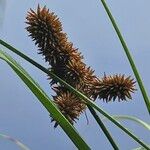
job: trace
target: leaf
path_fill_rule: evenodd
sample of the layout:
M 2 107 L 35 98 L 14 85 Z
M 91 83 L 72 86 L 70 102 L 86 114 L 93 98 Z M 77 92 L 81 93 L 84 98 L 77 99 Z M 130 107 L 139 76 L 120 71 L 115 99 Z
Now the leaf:
M 50 76 L 57 81 L 62 84 L 66 87 L 71 91 L 85 102 L 90 106 L 92 107 L 103 115 L 113 123 L 119 128 L 123 131 L 129 136 L 137 142 L 142 146 L 150 150 L 147 146 L 147 144 L 146 144 L 130 131 L 128 129 L 123 126 L 116 120 L 110 115 L 101 108 L 87 97 L 79 91 L 78 91 L 70 85 L 63 80 L 47 69 L 26 55 L 24 54 L 20 51 L 15 48 L 4 41 L 0 39 L 0 44 L 7 48 L 24 59 L 36 67 Z
M 76 130 L 70 123 L 63 115 L 58 109 L 55 105 L 42 89 L 40 87 L 31 77 L 16 61 L 7 54 L 2 51 L 0 51 L 0 58 L 7 62 L 10 66 L 22 80 L 29 88 L 32 92 L 42 104 L 47 110 L 51 115 L 58 123 L 69 137 L 71 139 L 78 149 L 86 150 L 90 150 L 89 146 L 88 146 L 78 133 Z
M 148 150 L 142 147 L 139 147 L 132 150 Z
M 117 24 L 113 16 L 112 15 L 111 11 L 109 10 L 109 6 L 108 8 L 106 1 L 105 3 L 105 0 L 101 0 L 102 4 L 103 5 L 106 12 L 114 28 L 119 39 L 121 43 L 125 53 L 128 59 L 133 72 L 136 78 L 142 94 L 145 104 L 150 115 L 150 100 L 147 93 L 142 80 L 139 73 L 137 68 L 134 62 L 134 58 L 133 60 L 131 53 L 130 55 L 130 50 L 129 50 L 127 45 Z
M 19 147 L 21 148 L 19 149 L 26 150 L 31 150 L 29 148 L 19 141 L 9 136 L 4 134 L 0 134 L 0 138 L 2 138 L 10 141 L 14 143 Z
M 115 115 L 111 117 L 115 118 L 117 120 L 129 120 L 137 123 L 147 129 L 150 130 L 150 124 L 147 123 L 137 118 L 132 116 L 122 115 Z M 107 118 L 103 118 L 102 120 L 107 120 Z

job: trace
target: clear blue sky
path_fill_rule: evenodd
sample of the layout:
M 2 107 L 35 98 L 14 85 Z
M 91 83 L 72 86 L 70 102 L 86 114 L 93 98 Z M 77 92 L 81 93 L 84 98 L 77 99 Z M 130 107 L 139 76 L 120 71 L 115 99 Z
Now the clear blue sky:
M 68 35 L 69 40 L 73 42 L 75 47 L 79 48 L 85 58 L 85 62 L 93 68 L 98 76 L 102 77 L 104 73 L 109 74 L 114 74 L 119 73 L 134 76 L 121 45 L 103 8 L 100 0 L 78 0 L 74 1 L 66 0 L 49 0 L 45 1 L 35 0 L 7 0 L 5 10 L 3 5 L 5 0 L 0 0 L 0 18 L 3 18 L 3 23 L 0 24 L 0 37 L 8 42 L 43 65 L 48 67 L 41 55 L 37 55 L 37 48 L 28 36 L 28 34 L 25 29 L 26 25 L 25 20 L 26 15 L 29 8 L 35 9 L 38 3 L 43 6 L 46 5 L 50 10 L 55 12 L 59 17 L 63 25 L 63 29 Z M 46 150 L 50 149 L 55 150 L 72 150 L 76 149 L 70 140 L 60 128 L 54 129 L 47 112 L 23 83 L 15 74 L 7 64 L 0 60 L 0 96 L 0 133 L 8 134 L 18 139 L 28 146 L 32 150 Z M 150 10 L 150 1 L 148 0 L 141 1 L 137 0 L 127 0 L 123 1 L 117 0 L 106 0 L 111 9 L 117 21 L 134 58 L 148 93 L 150 93 L 150 70 L 148 69 L 150 64 Z M 135 116 L 150 123 L 149 116 L 146 109 L 140 92 L 138 86 L 137 87 L 138 91 L 133 96 L 133 100 L 126 102 L 112 102 L 107 104 L 97 99 L 97 103 L 105 110 L 111 114 L 117 115 L 118 114 Z M 98 150 L 102 149 L 107 150 L 111 150 L 112 148 L 102 132 L 98 127 L 87 110 L 88 117 L 90 121 L 88 126 L 86 123 L 85 115 L 83 114 L 75 126 L 93 150 Z M 46 75 L 15 55 L 10 53 L 34 78 L 51 97 L 52 92 L 50 89 L 49 82 Z M 138 144 L 109 122 L 105 122 L 110 131 L 114 136 L 119 145 L 121 150 L 129 150 L 138 147 Z M 123 122 L 124 125 L 130 129 L 143 140 L 148 143 L 150 138 L 150 134 L 143 128 L 131 122 Z M 17 150 L 16 146 L 8 141 L 0 140 L 0 149 L 7 150 Z

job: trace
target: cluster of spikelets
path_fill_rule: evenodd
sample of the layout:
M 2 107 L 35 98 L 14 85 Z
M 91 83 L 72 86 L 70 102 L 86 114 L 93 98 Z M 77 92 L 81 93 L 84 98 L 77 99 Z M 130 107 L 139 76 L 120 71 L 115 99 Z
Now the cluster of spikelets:
M 39 54 L 41 54 L 45 57 L 45 61 L 49 63 L 50 67 L 50 71 L 54 73 L 59 77 L 84 94 L 88 97 L 94 102 L 97 98 L 102 99 L 107 102 L 112 100 L 114 101 L 117 97 L 119 101 L 127 98 L 131 99 L 131 93 L 135 91 L 134 85 L 135 83 L 131 77 L 126 77 L 123 75 L 105 76 L 101 79 L 97 77 L 92 69 L 83 62 L 83 57 L 78 49 L 74 48 L 72 43 L 68 41 L 67 36 L 62 30 L 62 25 L 58 18 L 54 13 L 49 11 L 46 7 L 40 8 L 39 5 L 36 12 L 31 9 L 28 13 L 27 18 L 27 23 L 28 25 L 26 29 L 30 33 L 29 36 L 31 36 L 37 46 L 38 46 Z M 82 112 L 86 109 L 86 105 L 75 95 L 72 93 L 65 87 L 50 77 L 49 76 L 50 81 L 50 85 L 56 94 L 53 98 L 54 102 L 67 119 L 73 124 Z M 55 121 L 55 128 L 58 124 Z

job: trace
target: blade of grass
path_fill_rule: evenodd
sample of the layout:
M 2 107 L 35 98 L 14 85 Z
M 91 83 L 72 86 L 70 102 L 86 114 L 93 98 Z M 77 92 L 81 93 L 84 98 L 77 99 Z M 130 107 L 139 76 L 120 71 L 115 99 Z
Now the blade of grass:
M 137 123 L 142 126 L 146 129 L 150 130 L 150 124 L 147 123 L 137 118 L 132 116 L 122 115 L 113 115 L 112 117 L 116 119 L 117 120 L 129 120 Z M 104 118 L 101 120 L 105 120 L 108 118 Z
M 132 69 L 136 78 L 142 94 L 146 105 L 147 109 L 150 115 L 150 101 L 148 96 L 144 87 L 144 85 L 140 76 L 140 74 L 139 74 L 133 59 L 128 48 L 126 43 L 118 27 L 116 22 L 115 21 L 114 17 L 112 16 L 111 12 L 108 7 L 105 1 L 106 0 L 101 0 L 102 3 L 106 12 L 107 12 L 108 17 L 109 15 L 109 19 L 110 19 L 113 26 L 117 34 L 122 45 L 126 55 L 128 59 Z
M 29 88 L 38 99 L 51 115 L 58 123 L 69 137 L 76 146 L 78 149 L 83 150 L 90 150 L 89 146 L 84 141 L 76 130 L 70 123 L 63 115 L 55 105 L 46 94 L 40 87 L 18 63 L 14 60 L 7 54 L 0 50 L 0 58 L 7 62 L 10 66 L 22 80 Z
M 23 58 L 27 60 L 30 60 L 28 61 L 32 64 L 36 64 L 36 68 L 37 67 L 46 73 L 49 74 L 49 70 L 47 73 L 47 69 L 44 68 L 38 64 L 28 57 L 22 53 L 18 51 L 14 48 L 3 41 L 1 39 L 0 42 L 4 43 L 3 44 L 3 46 L 9 47 L 11 50 Z M 105 124 L 101 125 L 104 126 L 102 127 L 106 129 L 104 130 L 103 130 L 105 134 L 114 148 L 116 149 L 114 150 L 118 150 L 118 148 L 114 141 L 113 140 L 113 139 L 109 133 L 110 132 L 105 131 L 107 130 L 104 125 Z M 51 77 L 53 75 L 54 79 L 55 77 L 56 76 L 52 74 L 51 73 Z M 102 124 L 102 120 L 100 123 Z
M 19 141 L 7 135 L 3 134 L 0 133 L 0 138 L 2 138 L 10 141 L 14 143 L 22 150 L 31 150 L 29 148 Z
M 132 150 L 146 150 L 146 149 L 142 147 L 139 147 L 134 149 Z
M 117 145 L 111 135 L 108 130 L 105 126 L 100 118 L 97 114 L 96 112 L 91 106 L 87 105 L 87 106 L 91 113 L 94 117 L 100 127 L 109 141 L 114 149 L 115 150 L 119 150 L 118 146 Z
M 142 141 L 136 136 L 127 129 L 124 127 L 116 120 L 101 108 L 99 107 L 87 97 L 80 92 L 78 91 L 70 85 L 57 76 L 41 65 L 36 62 L 35 61 L 24 54 L 4 41 L 0 39 L 0 44 L 4 46 L 21 57 L 32 64 L 33 65 L 38 68 L 42 71 L 51 76 L 51 77 L 59 82 L 65 86 L 69 89 L 75 94 L 82 99 L 87 102 L 87 104 L 94 108 L 107 118 L 118 127 L 127 134 L 133 139 L 148 150 L 150 150 L 150 148 Z

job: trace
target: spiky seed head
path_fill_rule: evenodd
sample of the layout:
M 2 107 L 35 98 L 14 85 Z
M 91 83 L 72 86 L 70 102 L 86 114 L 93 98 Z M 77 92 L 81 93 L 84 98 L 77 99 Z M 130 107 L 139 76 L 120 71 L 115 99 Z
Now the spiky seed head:
M 69 84 L 71 84 L 73 86 L 77 85 L 83 78 L 84 74 L 84 70 L 85 64 L 81 62 L 77 61 L 79 62 L 75 62 L 75 60 L 73 59 L 69 61 L 68 64 L 60 64 L 56 66 L 52 66 L 50 69 L 52 72 L 65 81 Z M 51 85 L 58 83 L 56 80 L 50 77 L 48 78 L 51 79 Z
M 124 76 L 126 75 L 120 75 L 108 76 L 104 75 L 104 77 L 100 80 L 99 85 L 98 87 L 97 85 L 98 97 L 101 99 L 105 100 L 107 102 L 113 100 L 114 102 L 117 97 L 119 101 L 122 100 L 126 100 L 127 98 L 132 99 L 131 94 L 132 93 L 136 90 L 135 87 L 135 82 L 133 78 L 132 80 L 130 76 L 126 77 Z
M 67 62 L 70 58 L 70 56 L 77 60 L 79 60 L 83 58 L 78 51 L 78 49 L 74 48 L 72 43 L 67 41 L 67 36 L 64 32 L 63 34 L 62 27 L 61 22 L 60 22 L 58 17 L 52 12 L 49 12 L 49 9 L 45 8 L 47 7 L 40 8 L 39 4 L 36 12 L 34 12 L 31 8 L 30 11 L 28 13 L 27 18 L 26 16 L 28 26 L 26 27 L 27 31 L 31 34 L 29 34 L 35 42 L 35 43 L 39 48 L 39 53 L 40 53 L 45 56 L 45 60 L 51 65 L 53 66 L 54 65 Z
M 54 102 L 62 113 L 71 124 L 72 124 L 77 121 L 75 120 L 78 119 L 79 115 L 85 110 L 86 106 L 86 105 L 73 94 L 69 92 L 66 92 L 62 93 L 58 94 L 60 95 L 54 96 Z M 58 123 L 56 121 L 54 127 L 57 127 Z M 52 121 L 55 121 L 53 118 Z

